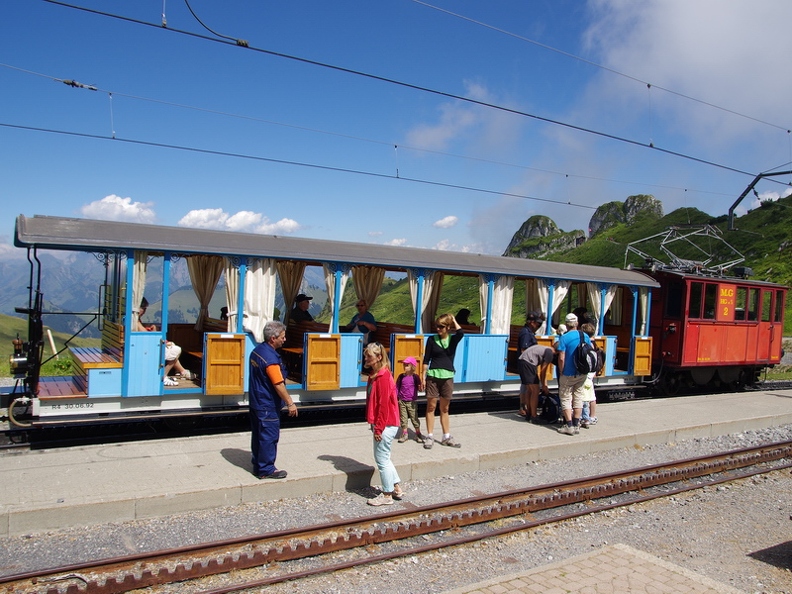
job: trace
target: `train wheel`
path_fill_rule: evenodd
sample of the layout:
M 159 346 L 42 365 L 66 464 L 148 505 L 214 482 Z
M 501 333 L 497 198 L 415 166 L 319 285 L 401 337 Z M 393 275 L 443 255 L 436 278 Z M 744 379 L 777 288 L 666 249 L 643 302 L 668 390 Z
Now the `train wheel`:
M 660 389 L 663 394 L 667 396 L 674 396 L 678 394 L 682 387 L 682 383 L 680 375 L 675 372 L 666 371 L 662 375 L 660 381 Z

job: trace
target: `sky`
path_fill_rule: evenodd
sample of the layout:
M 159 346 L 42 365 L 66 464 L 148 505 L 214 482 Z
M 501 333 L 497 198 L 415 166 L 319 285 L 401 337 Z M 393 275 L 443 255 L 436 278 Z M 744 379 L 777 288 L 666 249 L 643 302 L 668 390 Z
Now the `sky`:
M 586 229 L 598 205 L 649 193 L 662 201 L 665 212 L 689 206 L 714 215 L 724 214 L 758 173 L 792 170 L 792 62 L 792 4 L 786 0 L 491 0 L 355 0 L 278 2 L 257 0 L 138 0 L 134 2 L 7 0 L 0 5 L 0 257 L 17 257 L 24 251 L 11 248 L 15 216 L 52 215 L 500 254 L 523 222 L 533 215 L 549 215 L 562 230 Z M 764 178 L 736 212 L 790 193 L 791 175 Z

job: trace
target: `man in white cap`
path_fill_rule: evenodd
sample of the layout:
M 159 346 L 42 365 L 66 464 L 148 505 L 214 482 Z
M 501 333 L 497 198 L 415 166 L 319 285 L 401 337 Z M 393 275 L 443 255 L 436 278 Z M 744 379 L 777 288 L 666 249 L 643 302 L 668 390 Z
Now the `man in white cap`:
M 588 375 L 578 373 L 574 359 L 574 352 L 582 340 L 590 344 L 590 338 L 584 333 L 578 332 L 578 319 L 575 314 L 570 313 L 564 318 L 568 331 L 561 336 L 556 344 L 556 349 L 558 353 L 559 383 L 559 397 L 565 424 L 557 430 L 566 435 L 579 435 L 580 420 L 582 415 L 583 398 L 585 393 L 584 384 Z

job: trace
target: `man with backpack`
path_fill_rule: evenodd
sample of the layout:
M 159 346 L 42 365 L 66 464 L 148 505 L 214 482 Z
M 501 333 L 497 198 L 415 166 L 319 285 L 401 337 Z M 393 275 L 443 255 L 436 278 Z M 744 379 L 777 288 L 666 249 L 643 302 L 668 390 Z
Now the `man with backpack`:
M 588 371 L 582 373 L 578 368 L 576 357 L 578 348 L 583 344 L 591 345 L 591 340 L 586 334 L 578 330 L 578 317 L 573 313 L 569 313 L 564 320 L 568 331 L 561 336 L 556 344 L 556 349 L 558 354 L 559 384 L 559 394 L 563 417 L 565 422 L 558 430 L 559 434 L 574 435 L 579 434 L 583 398 L 585 390 L 584 386 Z

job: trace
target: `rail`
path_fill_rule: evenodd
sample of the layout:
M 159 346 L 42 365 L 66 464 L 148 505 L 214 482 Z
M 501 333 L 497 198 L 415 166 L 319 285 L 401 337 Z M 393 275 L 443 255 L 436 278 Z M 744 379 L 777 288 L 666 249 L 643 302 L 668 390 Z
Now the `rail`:
M 112 594 L 276 563 L 286 566 L 288 561 L 365 547 L 369 553 L 361 559 L 324 563 L 312 570 L 274 575 L 265 579 L 222 587 L 210 591 L 215 594 L 265 586 L 271 584 L 467 543 L 532 528 L 537 526 L 679 493 L 792 466 L 792 440 L 559 483 L 509 491 L 430 506 L 379 514 L 360 519 L 305 527 L 293 530 L 123 557 L 0 578 L 0 583 L 7 591 L 56 593 L 67 587 L 72 591 Z M 390 547 L 382 554 L 371 554 L 371 547 L 402 540 L 406 547 Z M 458 529 L 491 522 L 490 529 L 462 533 Z M 536 513 L 557 508 L 562 512 L 540 518 Z M 583 508 L 577 505 L 570 511 L 568 505 L 586 502 Z M 432 534 L 434 541 L 426 543 L 426 536 Z

